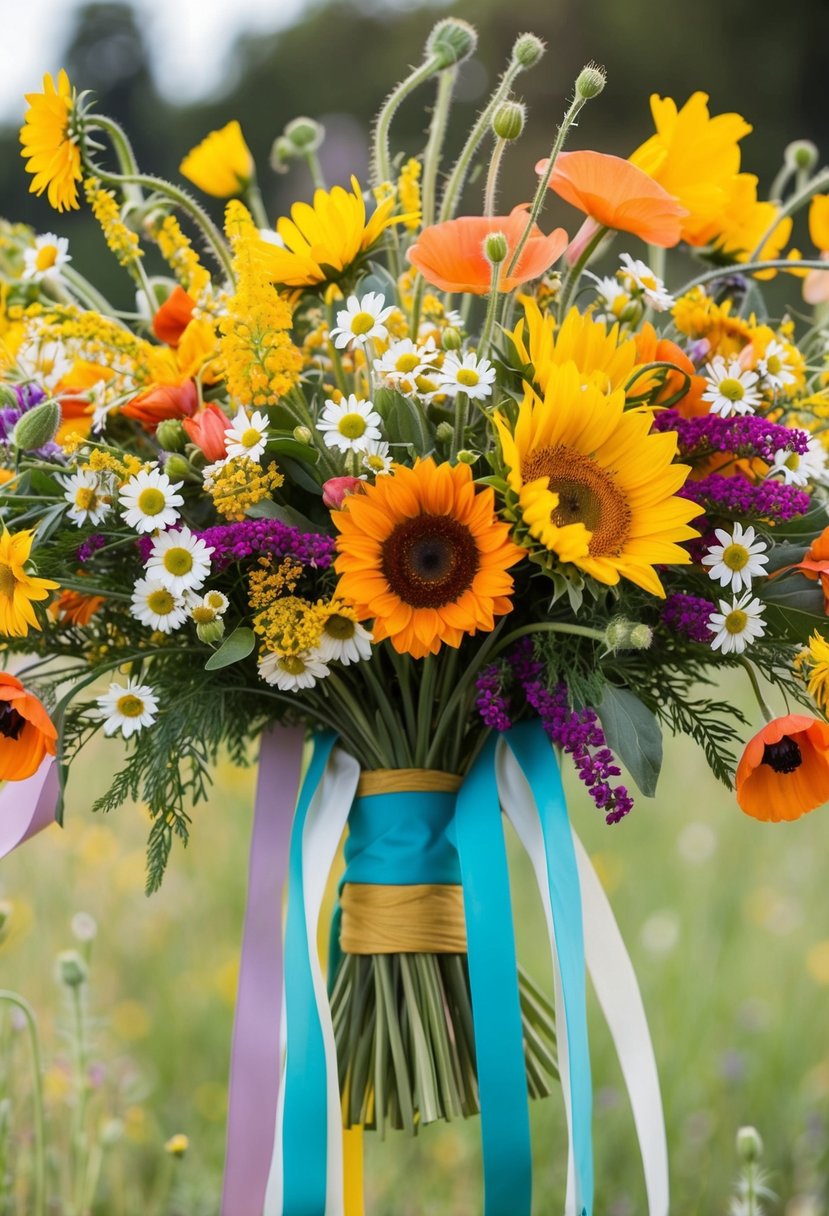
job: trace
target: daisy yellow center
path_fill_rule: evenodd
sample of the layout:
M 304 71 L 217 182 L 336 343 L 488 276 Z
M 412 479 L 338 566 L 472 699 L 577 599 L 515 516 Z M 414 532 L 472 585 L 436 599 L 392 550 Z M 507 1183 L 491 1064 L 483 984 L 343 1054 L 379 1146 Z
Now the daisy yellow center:
M 129 718 L 135 718 L 140 716 L 144 711 L 144 704 L 143 700 L 133 694 L 128 693 L 118 699 L 116 708 L 120 715 Z
M 35 261 L 36 268 L 39 272 L 43 272 L 52 268 L 56 263 L 58 256 L 58 250 L 56 246 L 52 245 L 45 245 L 38 250 Z
M 12 567 L 5 563 L 0 563 L 0 594 L 11 600 L 13 597 L 17 582 Z
M 408 373 L 412 371 L 418 366 L 419 358 L 415 353 L 406 353 L 399 356 L 395 364 L 396 370 L 401 373 Z
M 544 476 L 548 477 L 548 489 L 559 497 L 551 516 L 553 523 L 560 527 L 580 523 L 590 531 L 589 552 L 594 557 L 618 554 L 628 537 L 632 518 L 630 506 L 611 473 L 586 455 L 563 446 L 553 448 L 542 448 L 532 454 L 521 466 L 522 478 L 528 482 Z
M 96 489 L 88 487 L 81 487 L 76 491 L 75 498 L 75 504 L 78 509 L 84 511 L 93 511 L 97 505 L 98 499 Z
M 363 416 L 356 412 L 350 412 L 343 415 L 338 424 L 338 430 L 340 434 L 349 439 L 356 439 L 362 436 L 366 429 L 366 422 Z
M 767 358 L 766 364 L 767 370 L 771 375 L 778 375 L 781 371 L 783 367 L 783 363 L 779 355 L 774 354 Z
M 657 289 L 657 280 L 651 275 L 645 275 L 640 276 L 639 281 L 643 289 L 653 291 Z
M 306 664 L 304 660 L 296 655 L 287 655 L 278 658 L 278 666 L 289 675 L 296 676 L 301 675 L 306 669 Z
M 216 611 L 211 607 L 204 605 L 200 605 L 192 609 L 192 619 L 198 624 L 203 624 L 212 623 L 216 618 Z
M 138 496 L 136 505 L 141 512 L 147 516 L 154 516 L 161 513 L 164 509 L 166 502 L 165 497 L 162 491 L 155 487 L 146 487 Z
M 179 546 L 169 548 L 164 554 L 163 564 L 166 571 L 175 576 L 183 576 L 190 572 L 193 566 L 193 557 L 189 550 Z
M 345 616 L 338 614 L 334 614 L 327 619 L 324 632 L 336 640 L 341 641 L 349 640 L 354 636 L 356 629 L 356 623 L 351 619 Z
M 351 332 L 356 336 L 366 335 L 373 327 L 375 323 L 375 318 L 370 312 L 362 311 L 354 315 L 350 324 Z
M 718 390 L 723 397 L 730 401 L 739 401 L 745 396 L 745 388 L 741 381 L 734 377 L 726 377 L 718 384 Z
M 480 382 L 480 376 L 476 371 L 470 368 L 460 368 L 456 376 L 457 382 L 465 387 L 474 387 Z
M 726 615 L 724 622 L 724 626 L 727 632 L 733 635 L 739 635 L 744 631 L 748 622 L 748 615 L 742 610 L 738 609 L 734 609 Z
M 429 393 L 437 391 L 439 387 L 436 381 L 424 375 L 416 377 L 415 381 L 417 389 L 421 393 Z
M 385 468 L 385 463 L 383 457 L 375 454 L 372 454 L 365 457 L 365 464 L 372 472 L 382 472 Z
M 465 525 L 449 516 L 423 514 L 399 523 L 382 545 L 382 570 L 392 592 L 405 603 L 415 608 L 438 608 L 456 601 L 470 588 L 480 563 L 478 548 L 470 531 Z
M 247 448 L 251 448 L 255 446 L 259 443 L 262 437 L 260 431 L 253 427 L 248 427 L 242 434 L 240 438 L 241 445 Z
M 223 611 L 227 606 L 227 602 L 224 596 L 220 592 L 211 591 L 204 597 L 206 605 L 217 612 Z
M 791 471 L 795 471 L 799 468 L 800 462 L 800 455 L 793 451 L 787 458 L 785 462 L 786 467 Z
M 732 543 L 723 550 L 722 561 L 731 571 L 740 571 L 748 564 L 750 557 L 748 550 L 740 544 Z
M 147 599 L 147 607 L 154 613 L 161 616 L 169 614 L 174 609 L 174 600 L 172 595 L 169 591 L 162 589 L 151 592 Z

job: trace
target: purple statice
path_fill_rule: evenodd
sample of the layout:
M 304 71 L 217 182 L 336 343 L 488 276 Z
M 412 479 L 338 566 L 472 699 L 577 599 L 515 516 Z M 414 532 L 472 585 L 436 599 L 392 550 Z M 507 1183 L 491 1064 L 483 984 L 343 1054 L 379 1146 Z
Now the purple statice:
M 0 443 L 8 445 L 15 426 L 23 414 L 46 399 L 47 395 L 44 390 L 34 383 L 9 385 L 10 392 L 6 399 L 10 402 L 16 401 L 18 405 L 10 404 L 0 408 Z
M 512 722 L 509 715 L 510 705 L 509 697 L 503 694 L 503 668 L 498 664 L 493 664 L 483 669 L 476 680 L 476 708 L 486 726 L 502 733 L 511 728 Z
M 47 394 L 44 389 L 32 382 L 12 386 L 19 403 L 20 412 L 26 412 L 46 400 Z
M 661 432 L 672 431 L 677 434 L 681 455 L 690 457 L 713 452 L 729 452 L 741 457 L 758 457 L 770 463 L 774 461 L 775 453 L 782 449 L 803 455 L 808 451 L 809 436 L 805 431 L 769 421 L 756 415 L 724 418 L 714 414 L 684 419 L 675 409 L 667 409 L 654 418 L 653 429 Z
M 716 611 L 716 605 L 708 599 L 683 593 L 674 593 L 667 597 L 662 609 L 661 616 L 662 623 L 670 630 L 683 635 L 691 641 L 709 644 L 713 635 L 708 625 L 711 614 Z
M 686 482 L 678 494 L 702 505 L 709 514 L 727 516 L 742 516 L 752 519 L 767 519 L 774 523 L 783 523 L 808 512 L 810 504 L 810 495 L 798 487 L 773 480 L 755 484 L 741 477 L 729 477 L 719 474 L 712 474 L 699 480 Z
M 0 408 L 0 443 L 8 445 L 10 441 L 12 433 L 17 422 L 22 415 L 22 411 L 9 406 Z
M 304 532 L 274 519 L 246 519 L 241 521 L 215 526 L 198 532 L 197 536 L 213 548 L 212 565 L 216 572 L 235 562 L 243 561 L 254 555 L 269 555 L 279 559 L 291 557 L 303 566 L 324 569 L 332 565 L 335 553 L 335 542 L 333 538 L 320 533 Z
M 77 558 L 82 564 L 88 562 L 94 554 L 106 545 L 106 536 L 99 533 L 91 533 L 81 544 L 77 550 Z

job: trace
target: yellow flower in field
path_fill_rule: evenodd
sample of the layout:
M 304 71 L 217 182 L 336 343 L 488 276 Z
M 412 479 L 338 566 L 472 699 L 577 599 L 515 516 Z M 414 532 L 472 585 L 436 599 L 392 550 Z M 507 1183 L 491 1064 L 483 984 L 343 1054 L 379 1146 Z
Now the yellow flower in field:
M 629 159 L 653 178 L 688 209 L 689 215 L 682 220 L 682 238 L 694 246 L 706 244 L 720 229 L 729 197 L 732 183 L 740 168 L 739 141 L 753 129 L 740 115 L 732 112 L 711 117 L 708 108 L 708 94 L 696 91 L 680 110 L 672 99 L 651 95 L 650 104 L 657 133 L 636 149 Z
M 291 208 L 291 218 L 281 217 L 277 223 L 277 232 L 285 246 L 262 242 L 263 265 L 272 281 L 291 287 L 311 286 L 335 279 L 353 263 L 361 253 L 373 246 L 389 226 L 407 222 L 415 218 L 412 214 L 392 215 L 396 203 L 393 195 L 379 203 L 367 222 L 365 204 L 357 178 L 351 177 L 352 193 L 337 185 L 330 191 L 316 189 L 312 205 L 300 201 Z
M 815 246 L 823 252 L 829 251 L 829 194 L 814 195 L 811 201 L 808 220 L 810 237 Z
M 809 649 L 807 657 L 809 668 L 808 691 L 820 709 L 825 710 L 829 704 L 829 641 L 816 631 L 809 639 Z
M 166 1152 L 172 1156 L 178 1158 L 183 1157 L 189 1148 L 189 1139 L 186 1135 L 179 1133 L 167 1140 L 164 1146 Z
M 254 164 L 252 155 L 244 139 L 239 122 L 234 120 L 219 130 L 212 132 L 186 155 L 179 166 L 180 173 L 201 190 L 215 197 L 228 198 L 244 192 L 254 175 Z
M 533 297 L 523 297 L 525 315 L 511 335 L 520 358 L 526 363 L 532 363 L 535 369 L 533 381 L 543 395 L 552 377 L 565 363 L 574 364 L 583 383 L 591 383 L 603 392 L 613 391 L 625 385 L 637 360 L 635 340 L 621 340 L 619 324 L 609 327 L 572 307 L 559 327 L 551 313 L 543 313 Z
M 698 535 L 688 524 L 702 509 L 676 494 L 686 480 L 689 467 L 673 463 L 678 443 L 673 432 L 650 434 L 651 417 L 648 411 L 625 410 L 625 394 L 620 388 L 606 396 L 594 383 L 584 384 L 576 367 L 568 363 L 551 376 L 543 399 L 528 387 L 512 433 L 503 417 L 494 416 L 517 514 L 529 539 L 567 563 L 572 563 L 599 582 L 614 585 L 622 576 L 654 595 L 665 596 L 654 565 L 690 563 L 690 554 L 678 544 Z
M 82 177 L 80 152 L 71 129 L 74 109 L 74 96 L 65 70 L 60 70 L 56 87 L 49 73 L 44 76 L 42 93 L 26 94 L 29 105 L 25 115 L 25 122 L 20 131 L 21 155 L 28 158 L 25 169 L 34 176 L 29 191 L 40 195 L 46 190 L 49 203 L 59 211 L 79 208 L 77 183 Z
M 26 637 L 30 627 L 41 629 L 31 604 L 48 598 L 50 592 L 58 587 L 58 583 L 51 580 L 34 577 L 26 572 L 25 566 L 29 559 L 33 538 L 32 531 L 23 531 L 13 535 L 5 529 L 0 537 L 0 636 L 11 637 Z

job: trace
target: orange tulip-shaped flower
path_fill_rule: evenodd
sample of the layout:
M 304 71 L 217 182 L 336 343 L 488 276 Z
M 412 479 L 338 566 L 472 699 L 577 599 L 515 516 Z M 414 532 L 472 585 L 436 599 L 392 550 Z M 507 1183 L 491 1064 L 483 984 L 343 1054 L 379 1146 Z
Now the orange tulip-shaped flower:
M 211 403 L 193 417 L 183 419 L 182 424 L 190 440 L 198 446 L 209 461 L 214 462 L 222 459 L 227 455 L 225 437 L 225 433 L 230 427 L 230 421 L 218 405 Z
M 671 364 L 678 369 L 677 373 L 668 370 L 662 387 L 651 403 L 655 405 L 665 404 L 686 386 L 687 392 L 673 405 L 684 418 L 707 414 L 710 410 L 710 404 L 701 400 L 708 384 L 704 376 L 695 375 L 695 366 L 682 349 L 669 339 L 659 336 L 651 323 L 646 321 L 634 337 L 636 348 L 637 362 L 640 366 L 655 362 Z M 656 381 L 647 373 L 643 373 L 635 380 L 631 395 L 637 396 L 649 390 Z
M 41 702 L 32 694 L 28 692 L 16 677 L 0 671 L 0 780 L 22 780 L 31 776 L 36 772 L 46 754 L 55 755 L 57 732 Z
M 192 416 L 198 407 L 198 393 L 195 383 L 191 380 L 186 380 L 179 384 L 155 384 L 121 407 L 121 413 L 135 420 L 147 430 L 153 433 L 160 422 L 170 419 L 182 419 Z
M 191 321 L 195 304 L 193 299 L 181 286 L 176 286 L 155 314 L 152 324 L 154 334 L 161 341 L 172 347 L 177 347 L 185 330 Z
M 552 190 L 603 227 L 631 233 L 650 244 L 666 248 L 674 247 L 680 241 L 682 225 L 681 220 L 688 212 L 674 197 L 639 168 L 617 156 L 586 150 L 559 154 L 549 184 Z M 539 174 L 546 172 L 549 161 L 543 160 L 535 166 Z
M 502 232 L 507 240 L 508 254 L 501 266 L 498 291 L 507 292 L 524 283 L 541 276 L 561 255 L 567 244 L 567 233 L 559 227 L 546 236 L 538 226 L 534 226 L 513 272 L 507 273 L 511 257 L 527 225 L 528 207 L 517 206 L 507 217 L 463 217 L 426 227 L 407 253 L 408 259 L 430 284 L 450 292 L 463 292 L 480 295 L 487 294 L 491 289 L 492 268 L 484 253 L 484 239 L 492 232 Z
M 763 821 L 794 820 L 829 800 L 829 724 L 805 715 L 790 714 L 767 723 L 748 743 L 738 766 L 735 784 L 738 804 L 745 813 Z

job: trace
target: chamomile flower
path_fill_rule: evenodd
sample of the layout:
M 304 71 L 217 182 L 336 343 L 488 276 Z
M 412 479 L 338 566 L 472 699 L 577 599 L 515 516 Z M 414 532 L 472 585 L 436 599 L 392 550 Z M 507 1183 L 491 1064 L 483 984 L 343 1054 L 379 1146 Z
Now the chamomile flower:
M 453 352 L 449 352 L 446 357 L 437 378 L 447 394 L 454 396 L 461 392 L 466 393 L 470 400 L 482 400 L 490 396 L 497 372 L 487 358 L 479 359 L 475 353 L 469 351 L 461 358 Z
M 185 526 L 178 530 L 165 532 L 156 537 L 146 567 L 147 577 L 157 582 L 176 596 L 183 597 L 188 592 L 200 589 L 210 573 L 210 556 L 214 550 L 198 538 Z
M 371 656 L 371 635 L 355 618 L 354 613 L 342 604 L 331 605 L 338 611 L 332 611 L 325 622 L 321 639 L 314 653 L 324 664 L 336 660 L 344 665 L 369 660 Z
M 708 387 L 701 399 L 711 404 L 711 413 L 724 417 L 753 413 L 756 407 L 761 404 L 761 395 L 757 388 L 758 376 L 755 372 L 743 369 L 737 359 L 728 360 L 718 355 L 705 369 L 706 378 Z
M 289 655 L 281 655 L 272 652 L 261 657 L 258 664 L 258 673 L 266 683 L 283 691 L 294 691 L 311 687 L 320 679 L 324 678 L 330 674 L 328 667 L 318 654 L 310 651 Z
M 23 342 L 16 352 L 15 359 L 22 381 L 37 381 L 49 395 L 61 381 L 71 371 L 74 361 L 62 342 L 55 340 L 43 341 L 35 337 Z
M 151 629 L 166 633 L 170 633 L 179 628 L 187 618 L 187 608 L 183 599 L 175 595 L 158 581 L 148 578 L 137 580 L 133 592 L 130 611 L 133 617 Z
M 346 308 L 337 312 L 337 325 L 330 332 L 330 338 L 334 340 L 336 348 L 345 348 L 351 345 L 362 345 L 371 340 L 381 340 L 387 338 L 388 332 L 384 322 L 394 310 L 392 305 L 384 308 L 385 298 L 381 293 L 369 292 L 361 300 L 355 295 L 348 297 Z
M 225 432 L 226 451 L 229 457 L 247 457 L 253 460 L 259 460 L 265 452 L 269 425 L 267 417 L 256 410 L 250 417 L 245 410 L 240 408 L 232 424 Z
M 812 482 L 822 482 L 826 481 L 827 465 L 827 453 L 818 439 L 810 438 L 807 451 L 804 455 L 785 448 L 777 450 L 774 454 L 774 459 L 768 473 L 769 477 L 779 474 L 783 475 L 785 484 L 802 487 Z
M 751 588 L 752 578 L 765 577 L 767 572 L 763 567 L 768 563 L 767 544 L 762 540 L 757 540 L 754 528 L 750 526 L 744 530 L 740 522 L 735 522 L 731 533 L 723 529 L 715 529 L 715 535 L 720 543 L 710 547 L 707 554 L 702 558 L 702 564 L 708 567 L 709 578 L 719 581 L 722 587 L 730 587 L 734 593 Z
M 229 599 L 221 592 L 215 589 L 207 591 L 203 597 L 197 603 L 220 616 L 226 612 L 229 606 Z
M 62 269 L 71 259 L 68 250 L 69 246 L 67 238 L 48 233 L 36 237 L 34 245 L 24 250 L 24 268 L 21 279 L 36 282 L 46 280 L 55 281 L 60 279 Z
M 675 302 L 673 297 L 666 289 L 663 280 L 657 276 L 645 262 L 632 258 L 628 253 L 621 253 L 620 258 L 622 265 L 617 274 L 622 285 L 629 293 L 640 295 L 648 306 L 659 313 L 673 307 Z
M 632 298 L 629 293 L 615 277 L 607 276 L 598 276 L 586 270 L 585 276 L 591 278 L 594 282 L 600 308 L 592 314 L 596 320 L 607 318 L 611 321 L 618 320 L 626 308 L 631 304 Z
M 158 708 L 158 698 L 150 687 L 130 678 L 125 686 L 117 683 L 111 683 L 107 693 L 97 698 L 99 714 L 104 721 L 104 732 L 106 736 L 111 736 L 120 730 L 124 738 L 128 739 L 134 734 L 155 722 Z
M 393 464 L 393 459 L 389 453 L 389 444 L 379 440 L 371 440 L 360 451 L 362 456 L 361 463 L 362 467 L 374 475 L 382 475 L 390 472 Z
M 370 441 L 381 439 L 380 424 L 382 420 L 379 414 L 373 410 L 371 402 L 351 394 L 338 402 L 327 399 L 316 428 L 323 434 L 326 446 L 333 447 L 345 452 L 362 450 Z
M 64 488 L 64 498 L 70 505 L 67 515 L 79 527 L 87 524 L 98 525 L 111 509 L 111 495 L 98 474 L 90 470 L 80 470 L 70 475 L 56 478 Z
M 742 653 L 749 644 L 764 634 L 766 626 L 762 616 L 763 606 L 758 598 L 751 598 L 751 594 L 748 590 L 739 599 L 733 598 L 730 604 L 723 600 L 718 601 L 720 610 L 709 615 L 708 628 L 715 635 L 710 644 L 714 650 L 721 650 L 723 654 Z
M 763 358 L 757 363 L 757 372 L 775 392 L 784 389 L 795 383 L 797 378 L 789 363 L 790 356 L 784 345 L 776 340 L 772 340 L 767 347 Z
M 178 507 L 183 504 L 183 497 L 177 493 L 183 483 L 173 483 L 166 474 L 157 469 L 146 470 L 142 469 L 125 483 L 118 492 L 123 517 L 128 526 L 135 528 L 141 534 L 165 529 L 176 523 L 179 517 Z
M 392 343 L 381 357 L 374 360 L 374 371 L 388 386 L 397 388 L 404 394 L 414 391 L 415 378 L 433 364 L 440 353 L 435 346 L 434 339 L 430 337 L 424 344 L 417 344 L 410 338 L 401 339 Z

